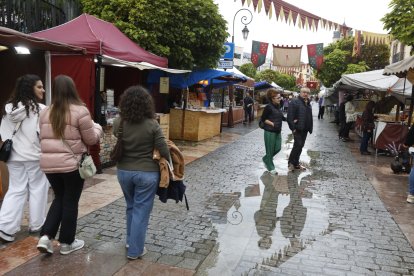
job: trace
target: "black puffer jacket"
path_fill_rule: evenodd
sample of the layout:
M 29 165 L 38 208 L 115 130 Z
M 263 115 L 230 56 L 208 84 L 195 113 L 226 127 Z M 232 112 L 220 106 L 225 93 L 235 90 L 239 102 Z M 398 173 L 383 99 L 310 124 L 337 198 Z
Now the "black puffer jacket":
M 312 134 L 313 129 L 313 125 L 312 108 L 309 101 L 305 103 L 304 99 L 299 96 L 297 99 L 292 100 L 290 104 L 288 109 L 287 120 L 289 127 L 292 131 L 297 130 L 301 132 L 306 131 Z M 293 120 L 297 120 L 296 124 Z
M 265 131 L 280 133 L 281 131 L 282 125 L 282 121 L 286 121 L 286 119 L 283 114 L 279 107 L 271 103 L 270 103 L 265 106 L 261 119 L 264 123 L 266 119 L 274 123 L 274 127 L 270 126 L 272 125 L 265 124 L 264 129 Z

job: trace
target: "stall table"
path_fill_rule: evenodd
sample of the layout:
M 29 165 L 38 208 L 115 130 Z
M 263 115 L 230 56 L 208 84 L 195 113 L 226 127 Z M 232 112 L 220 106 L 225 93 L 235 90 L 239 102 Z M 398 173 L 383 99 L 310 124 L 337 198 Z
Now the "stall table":
M 170 109 L 169 128 L 169 133 L 170 139 L 184 140 L 193 141 L 199 141 L 216 136 L 221 133 L 220 132 L 221 112 L 225 111 L 224 109 L 210 110 L 204 110 L 180 109 L 174 108 L 176 109 Z

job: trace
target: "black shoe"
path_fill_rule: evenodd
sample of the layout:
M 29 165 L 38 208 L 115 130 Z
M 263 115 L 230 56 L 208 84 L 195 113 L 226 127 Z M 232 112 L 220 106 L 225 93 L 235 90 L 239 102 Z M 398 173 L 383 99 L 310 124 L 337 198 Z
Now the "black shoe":
M 371 155 L 371 152 L 367 151 L 363 152 L 361 152 L 361 155 Z

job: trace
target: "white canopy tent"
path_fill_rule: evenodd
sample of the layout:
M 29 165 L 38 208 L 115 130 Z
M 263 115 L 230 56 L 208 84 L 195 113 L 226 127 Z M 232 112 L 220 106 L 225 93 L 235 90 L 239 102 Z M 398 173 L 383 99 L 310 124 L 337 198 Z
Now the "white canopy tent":
M 334 85 L 335 90 L 342 89 L 350 90 L 365 89 L 384 92 L 391 91 L 392 95 L 393 95 L 402 102 L 404 102 L 406 98 L 411 97 L 412 84 L 407 80 L 406 82 L 405 78 L 400 78 L 394 75 L 389 75 L 391 76 L 384 75 L 384 68 L 379 70 L 369 71 L 360 73 L 343 75 L 341 79 L 337 82 Z
M 386 66 L 383 73 L 386 75 L 395 75 L 397 76 L 405 79 L 407 83 L 413 83 L 414 81 L 414 56 L 412 56 L 408 58 L 390 65 Z M 410 126 L 412 117 L 413 109 L 414 88 L 412 85 L 411 87 L 411 93 L 409 93 L 411 98 L 410 105 L 409 119 L 408 121 Z

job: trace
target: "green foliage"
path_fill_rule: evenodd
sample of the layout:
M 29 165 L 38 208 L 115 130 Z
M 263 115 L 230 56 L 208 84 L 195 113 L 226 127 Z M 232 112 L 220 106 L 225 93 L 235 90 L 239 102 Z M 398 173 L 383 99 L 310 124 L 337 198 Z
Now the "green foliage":
M 347 67 L 346 71 L 342 74 L 350 74 L 359 73 L 367 71 L 368 67 L 364 61 L 362 61 L 357 64 L 348 64 Z
M 167 57 L 169 61 L 169 67 L 183 69 L 206 68 L 215 68 L 220 56 L 224 51 L 223 45 L 227 37 L 226 22 L 219 12 L 216 4 L 211 0 L 159 0 L 155 1 L 149 0 L 81 0 L 83 7 L 83 11 L 115 24 L 126 35 L 145 49 L 155 54 Z
M 256 78 L 257 71 L 255 66 L 251 63 L 246 63 L 242 65 L 241 65 L 239 69 L 242 73 L 254 79 L 255 78 Z
M 377 44 L 373 45 L 365 45 L 362 47 L 361 56 L 356 60 L 360 60 L 365 62 L 368 67 L 367 69 L 371 70 L 382 69 L 389 64 L 390 53 L 390 49 L 388 45 L 384 44 Z
M 331 87 L 335 82 L 341 78 L 342 73 L 346 71 L 347 65 L 345 62 L 348 55 L 349 57 L 349 51 L 344 51 L 340 49 L 334 49 L 333 51 L 324 57 L 324 63 L 320 71 L 317 72 L 316 77 L 327 87 Z
M 393 36 L 401 42 L 407 45 L 414 46 L 414 5 L 413 0 L 392 0 L 389 6 L 392 10 L 388 13 L 381 19 L 384 23 L 384 28 L 388 30 Z
M 296 90 L 296 86 L 295 77 L 275 71 L 270 69 L 265 70 L 257 73 L 256 78 L 257 81 L 266 81 L 270 83 L 274 82 L 285 89 L 290 90 Z
M 370 45 L 366 44 L 362 46 L 360 57 L 352 57 L 352 52 L 354 40 L 354 37 L 348 37 L 330 44 L 324 48 L 324 63 L 321 69 L 316 73 L 316 77 L 328 88 L 341 78 L 342 74 L 346 74 L 364 72 L 368 70 L 372 70 L 384 68 L 385 66 L 389 64 L 389 49 L 388 45 L 382 44 Z

